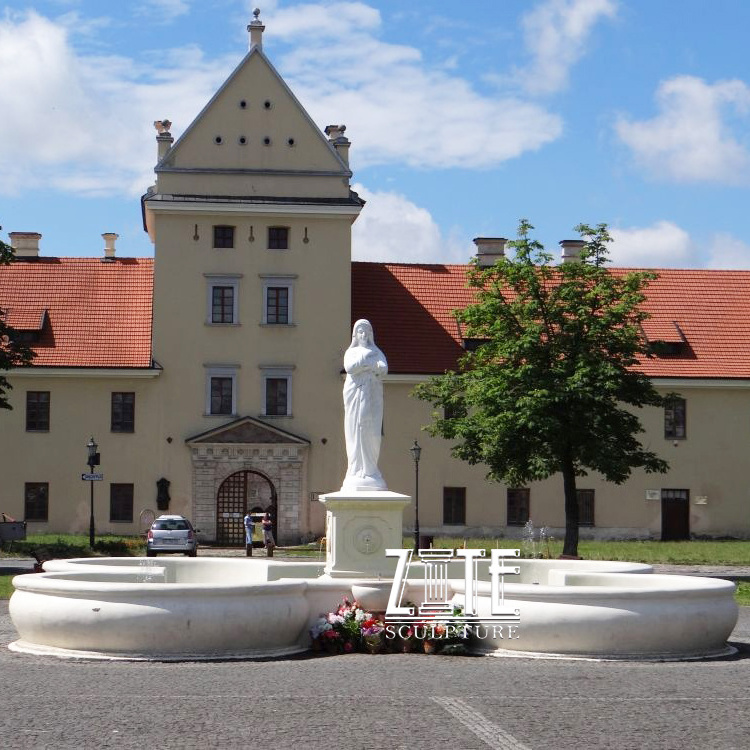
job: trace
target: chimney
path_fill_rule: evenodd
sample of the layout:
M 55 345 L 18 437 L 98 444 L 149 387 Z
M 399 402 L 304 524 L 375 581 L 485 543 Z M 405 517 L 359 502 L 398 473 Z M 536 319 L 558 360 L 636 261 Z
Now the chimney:
M 251 50 L 256 47 L 260 51 L 262 51 L 262 34 L 265 29 L 265 27 L 259 18 L 260 10 L 259 8 L 255 8 L 253 12 L 254 20 L 247 26 L 247 30 L 249 33 L 249 49 Z
M 106 232 L 101 235 L 105 242 L 104 252 L 105 256 L 103 260 L 108 261 L 114 261 L 116 249 L 115 246 L 116 241 L 119 237 L 118 234 L 111 232 Z
M 473 240 L 477 248 L 478 267 L 485 268 L 493 266 L 497 260 L 505 257 L 505 246 L 507 242 L 507 238 L 490 238 L 478 237 Z
M 582 240 L 563 240 L 559 242 L 562 249 L 562 263 L 576 262 L 580 260 L 580 253 L 586 243 Z
M 328 125 L 325 129 L 325 133 L 329 138 L 329 142 L 337 152 L 348 168 L 349 164 L 349 151 L 350 143 L 349 139 L 345 137 L 346 125 Z
M 16 257 L 39 257 L 39 241 L 43 235 L 36 232 L 10 232 L 9 237 Z
M 154 126 L 157 131 L 157 163 L 162 161 L 169 151 L 174 140 L 170 132 L 170 130 L 172 123 L 166 119 L 161 121 L 154 121 Z

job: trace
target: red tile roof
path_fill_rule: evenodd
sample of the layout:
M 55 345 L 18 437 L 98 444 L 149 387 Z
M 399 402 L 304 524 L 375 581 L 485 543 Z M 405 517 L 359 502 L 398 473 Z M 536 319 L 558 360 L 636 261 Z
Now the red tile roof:
M 11 310 L 8 321 L 11 326 L 28 329 L 30 320 L 38 319 L 42 311 L 47 310 L 47 318 L 41 330 L 40 340 L 32 346 L 37 355 L 33 361 L 34 366 L 97 367 L 143 368 L 151 366 L 151 348 L 153 259 L 119 258 L 109 263 L 97 258 L 63 258 L 39 257 L 14 262 L 8 266 L 0 266 L 0 308 Z
M 52 258 L 38 257 L 0 267 L 0 307 L 9 310 L 8 321 L 20 329 L 38 330 L 43 313 L 47 311 L 39 342 L 34 345 L 36 366 L 129 367 L 151 367 L 153 259 L 119 258 L 110 263 L 97 258 Z M 680 354 L 649 359 L 642 369 L 652 377 L 750 378 L 750 271 L 665 270 L 648 286 L 646 308 L 654 316 L 643 325 L 649 340 L 683 345 Z M 452 368 L 463 350 L 460 332 L 451 312 L 472 300 L 465 283 L 466 265 L 394 264 L 356 262 L 352 264 L 352 321 L 365 316 L 373 323 L 378 344 L 388 356 L 390 372 L 436 374 Z
M 648 286 L 645 307 L 653 316 L 643 325 L 648 339 L 675 343 L 685 341 L 680 355 L 655 357 L 643 363 L 643 372 L 655 377 L 750 378 L 750 271 L 721 271 L 678 269 L 656 270 L 660 276 Z M 467 265 L 415 265 L 354 262 L 352 266 L 352 320 L 367 318 L 372 322 L 378 346 L 387 354 L 390 372 L 436 374 L 454 367 L 462 350 L 460 333 L 450 311 L 468 304 L 472 295 L 465 285 Z

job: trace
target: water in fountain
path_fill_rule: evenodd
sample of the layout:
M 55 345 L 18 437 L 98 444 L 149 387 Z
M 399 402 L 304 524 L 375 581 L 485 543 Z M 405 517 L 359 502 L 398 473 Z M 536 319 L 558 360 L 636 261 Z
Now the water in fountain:
M 522 544 L 523 556 L 527 558 L 537 558 L 536 548 L 535 531 L 533 523 L 531 519 L 529 519 L 524 526 L 522 534 Z
M 539 529 L 539 547 L 540 549 L 539 556 L 543 558 L 551 558 L 550 552 L 549 543 L 550 540 L 548 527 L 544 526 Z
M 156 580 L 155 560 L 148 558 L 139 560 L 139 572 L 137 575 L 137 583 L 152 583 Z

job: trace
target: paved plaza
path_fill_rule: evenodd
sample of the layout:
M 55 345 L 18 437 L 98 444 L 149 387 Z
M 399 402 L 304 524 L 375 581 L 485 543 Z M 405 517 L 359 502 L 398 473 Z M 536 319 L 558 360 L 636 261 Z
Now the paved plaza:
M 457 750 L 622 748 L 636 750 L 709 748 L 716 750 L 750 748 L 750 608 L 743 608 L 731 640 L 739 649 L 737 656 L 713 661 L 672 663 L 637 663 L 407 655 L 306 656 L 259 662 L 155 663 L 65 660 L 12 653 L 5 646 L 17 637 L 9 617 L 7 602 L 0 603 L 0 748 L 245 748 L 249 747 L 368 750 L 453 748 Z

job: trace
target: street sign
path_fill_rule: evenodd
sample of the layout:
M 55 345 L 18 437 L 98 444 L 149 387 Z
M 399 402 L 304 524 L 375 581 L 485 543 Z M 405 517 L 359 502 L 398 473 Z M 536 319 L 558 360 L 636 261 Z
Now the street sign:
M 81 476 L 82 480 L 87 481 L 102 481 L 104 477 L 102 473 L 83 473 Z

